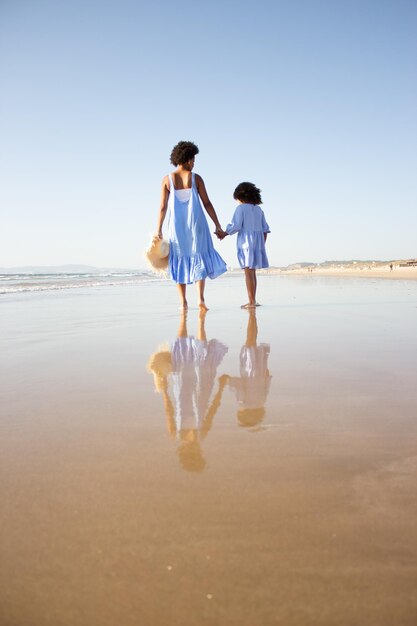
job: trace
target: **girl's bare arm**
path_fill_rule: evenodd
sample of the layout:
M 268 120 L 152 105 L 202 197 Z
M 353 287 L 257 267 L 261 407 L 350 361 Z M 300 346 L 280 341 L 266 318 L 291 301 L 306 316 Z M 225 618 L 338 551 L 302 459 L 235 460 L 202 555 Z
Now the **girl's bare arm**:
M 169 195 L 170 191 L 169 190 L 169 181 L 168 176 L 165 176 L 162 182 L 161 196 L 160 203 L 159 213 L 157 227 L 157 236 L 162 240 L 162 229 L 163 223 L 165 219 L 167 210 Z

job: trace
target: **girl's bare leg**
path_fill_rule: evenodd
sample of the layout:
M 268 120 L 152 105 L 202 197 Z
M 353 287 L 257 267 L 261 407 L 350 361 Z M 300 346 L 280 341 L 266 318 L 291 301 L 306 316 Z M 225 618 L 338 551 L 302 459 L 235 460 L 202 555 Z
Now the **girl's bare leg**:
M 257 342 L 257 337 L 258 331 L 256 315 L 256 308 L 249 308 L 248 311 L 249 316 L 247 330 L 246 346 L 251 347 L 256 346 Z
M 178 282 L 177 287 L 180 297 L 181 303 L 181 307 L 185 312 L 188 308 L 188 304 L 186 298 L 186 284 L 179 284 Z
M 199 306 L 201 310 L 208 310 L 208 308 L 205 303 L 204 296 L 205 283 L 205 279 L 196 282 L 198 297 L 199 302 Z
M 256 290 L 257 284 L 256 273 L 256 269 L 244 268 L 246 286 L 249 300 L 248 304 L 242 305 L 242 308 L 251 308 L 256 307 Z

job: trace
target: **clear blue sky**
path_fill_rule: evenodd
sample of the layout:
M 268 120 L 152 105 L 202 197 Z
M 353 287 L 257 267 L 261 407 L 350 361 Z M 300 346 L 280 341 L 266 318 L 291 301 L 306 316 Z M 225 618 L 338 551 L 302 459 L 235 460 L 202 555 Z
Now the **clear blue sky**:
M 293 262 L 359 258 L 405 258 L 417 256 L 417 82 L 417 2 L 413 0 L 220 0 L 187 3 L 129 0 L 0 0 L 0 215 L 0 266 L 82 263 L 100 266 L 143 267 L 142 252 L 156 225 L 161 179 L 170 170 L 169 157 L 172 146 L 181 139 L 196 141 L 200 149 L 195 169 L 202 177 L 224 227 L 234 210 L 233 189 L 242 179 L 254 182 L 262 189 L 265 212 L 272 231 L 267 248 L 272 265 L 286 265 Z M 217 244 L 227 263 L 236 266 L 234 237 Z

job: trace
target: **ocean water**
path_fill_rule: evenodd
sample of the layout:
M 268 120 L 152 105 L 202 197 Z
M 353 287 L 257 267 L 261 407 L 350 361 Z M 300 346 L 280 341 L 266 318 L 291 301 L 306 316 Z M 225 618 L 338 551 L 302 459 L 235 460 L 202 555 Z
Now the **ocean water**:
M 95 288 L 108 286 L 129 285 L 136 285 L 148 282 L 160 281 L 166 281 L 165 277 L 156 275 L 150 271 L 142 270 L 130 271 L 77 272 L 47 273 L 0 273 L 0 294 L 10 294 L 14 293 L 48 291 L 82 288 L 90 287 Z

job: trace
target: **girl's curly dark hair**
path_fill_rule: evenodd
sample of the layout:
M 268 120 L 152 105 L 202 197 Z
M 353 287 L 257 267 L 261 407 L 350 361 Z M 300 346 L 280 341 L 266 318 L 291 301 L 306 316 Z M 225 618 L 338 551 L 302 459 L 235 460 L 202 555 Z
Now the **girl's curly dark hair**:
M 261 190 L 252 183 L 248 182 L 241 182 L 236 188 L 233 195 L 234 199 L 238 200 L 244 203 L 253 204 L 257 205 L 262 204 Z
M 186 141 L 181 141 L 177 144 L 176 144 L 172 150 L 170 158 L 171 163 L 175 166 L 181 165 L 189 161 L 199 153 L 198 146 L 192 142 Z

